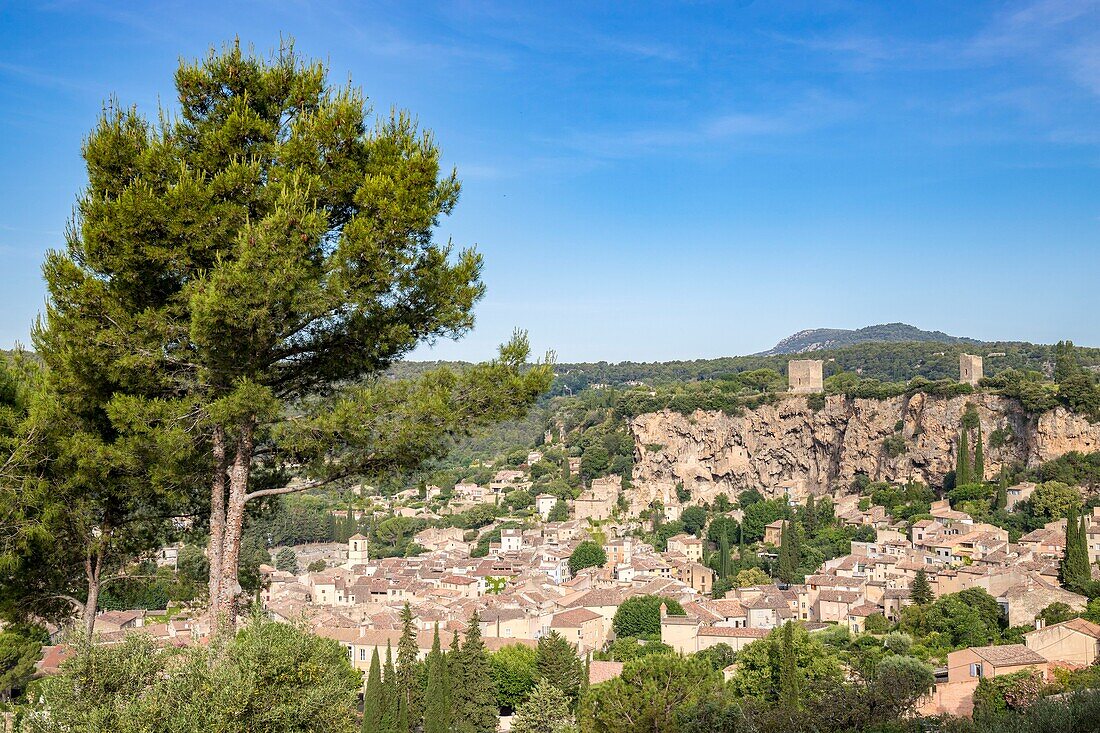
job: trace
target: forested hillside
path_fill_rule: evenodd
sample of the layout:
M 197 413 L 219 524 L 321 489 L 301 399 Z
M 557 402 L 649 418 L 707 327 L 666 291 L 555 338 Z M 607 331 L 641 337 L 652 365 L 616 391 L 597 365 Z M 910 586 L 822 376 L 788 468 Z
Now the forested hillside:
M 917 376 L 932 380 L 958 378 L 958 357 L 960 353 L 976 353 L 985 357 L 985 375 L 989 376 L 1009 368 L 1050 374 L 1054 364 L 1054 346 L 1016 342 L 975 344 L 971 343 L 942 343 L 930 341 L 873 342 L 816 351 L 811 356 L 826 361 L 825 377 L 842 372 L 854 372 L 866 378 L 892 382 L 905 381 Z M 558 363 L 550 395 L 572 394 L 592 385 L 629 386 L 640 383 L 654 386 L 719 378 L 760 369 L 771 369 L 785 374 L 789 354 L 773 354 L 662 362 L 632 362 Z M 441 365 L 461 367 L 462 362 L 425 362 L 405 361 L 394 366 L 390 373 L 400 377 L 411 376 Z M 1077 357 L 1083 367 L 1100 366 L 1100 348 L 1077 347 Z
M 952 344 L 962 344 L 981 345 L 980 341 L 971 338 L 951 336 L 940 331 L 928 331 L 903 323 L 888 323 L 853 329 L 823 328 L 803 330 L 781 340 L 773 348 L 761 353 L 763 355 L 796 354 L 871 342 L 936 342 Z

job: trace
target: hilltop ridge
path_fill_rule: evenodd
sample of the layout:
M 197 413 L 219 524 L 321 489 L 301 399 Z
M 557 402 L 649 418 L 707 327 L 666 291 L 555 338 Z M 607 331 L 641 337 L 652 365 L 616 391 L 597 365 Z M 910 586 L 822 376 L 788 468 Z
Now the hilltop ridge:
M 783 339 L 770 349 L 756 354 L 758 356 L 770 356 L 786 354 L 798 354 L 866 343 L 937 342 L 947 344 L 971 344 L 978 345 L 984 342 L 972 338 L 952 336 L 940 331 L 927 331 L 908 324 L 898 322 L 894 323 L 872 325 L 857 329 L 818 328 L 802 330 Z

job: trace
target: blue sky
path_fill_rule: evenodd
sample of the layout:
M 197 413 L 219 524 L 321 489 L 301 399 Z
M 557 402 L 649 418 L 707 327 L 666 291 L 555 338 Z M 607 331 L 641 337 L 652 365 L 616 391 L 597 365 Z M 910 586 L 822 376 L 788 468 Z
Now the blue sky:
M 977 338 L 1100 343 L 1100 1 L 934 2 L 445 3 L 193 2 L 12 2 L 0 4 L 0 348 L 24 341 L 45 296 L 38 268 L 45 249 L 62 245 L 62 233 L 84 179 L 79 144 L 110 94 L 155 115 L 158 102 L 171 106 L 174 66 L 236 36 L 264 51 L 293 35 L 301 52 L 328 60 L 334 80 L 354 79 L 379 111 L 408 108 L 431 130 L 464 184 L 461 203 L 439 232 L 484 253 L 488 294 L 478 308 L 478 327 L 462 341 L 419 350 L 415 357 L 483 359 L 518 326 L 528 329 L 536 350 L 554 349 L 562 361 L 702 358 L 760 351 L 794 330 L 899 321 Z

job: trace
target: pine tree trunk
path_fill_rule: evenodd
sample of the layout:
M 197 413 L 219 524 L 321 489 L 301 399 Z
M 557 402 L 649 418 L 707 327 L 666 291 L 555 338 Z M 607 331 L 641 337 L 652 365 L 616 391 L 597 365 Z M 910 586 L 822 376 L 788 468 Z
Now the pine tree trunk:
M 87 586 L 87 599 L 84 606 L 83 617 L 86 636 L 90 639 L 94 631 L 100 588 L 100 580 L 104 555 L 104 550 L 100 544 L 94 552 L 87 556 L 85 563 Z
M 249 484 L 250 469 L 254 446 L 254 423 L 250 422 L 241 426 L 241 433 L 238 439 L 233 463 L 229 471 L 229 487 L 223 534 L 219 596 L 220 612 L 225 614 L 229 623 L 234 624 L 236 620 L 237 598 L 241 590 L 238 579 L 240 549 L 245 507 Z
M 226 456 L 225 435 L 223 427 L 219 425 L 214 428 L 213 439 L 213 459 L 214 467 L 212 479 L 210 516 L 210 536 L 208 548 L 209 572 L 209 615 L 212 628 L 217 624 L 219 615 L 223 610 L 221 606 L 221 577 L 223 558 L 224 531 L 226 518 L 225 511 Z

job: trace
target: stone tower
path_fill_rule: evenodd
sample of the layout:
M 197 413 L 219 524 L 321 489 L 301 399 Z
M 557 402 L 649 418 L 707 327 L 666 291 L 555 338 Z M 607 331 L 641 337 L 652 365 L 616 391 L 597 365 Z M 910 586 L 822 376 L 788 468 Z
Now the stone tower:
M 960 356 L 960 382 L 977 386 L 979 381 L 983 376 L 983 362 L 982 357 L 963 353 Z
M 823 360 L 791 360 L 788 365 L 788 373 L 789 391 L 794 394 L 807 394 L 823 392 Z
M 349 538 L 348 543 L 348 549 L 349 553 L 348 557 L 347 566 L 349 568 L 359 565 L 367 565 L 369 560 L 368 547 L 369 542 L 367 538 L 360 534 L 356 534 Z

